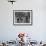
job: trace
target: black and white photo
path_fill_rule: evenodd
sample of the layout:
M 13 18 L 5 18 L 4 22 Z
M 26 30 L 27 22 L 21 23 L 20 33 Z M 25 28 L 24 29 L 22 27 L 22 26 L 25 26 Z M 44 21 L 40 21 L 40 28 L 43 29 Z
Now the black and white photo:
M 13 24 L 32 24 L 32 10 L 14 10 L 13 13 Z

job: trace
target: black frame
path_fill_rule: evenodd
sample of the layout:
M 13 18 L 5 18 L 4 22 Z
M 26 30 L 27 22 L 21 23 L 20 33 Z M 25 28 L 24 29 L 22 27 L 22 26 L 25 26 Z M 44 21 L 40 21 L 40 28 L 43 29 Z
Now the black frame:
M 31 10 L 13 10 L 13 25 L 24 25 L 22 26 L 28 25 L 32 25 L 33 23 L 33 11 Z M 15 24 L 14 21 L 14 13 L 17 11 L 24 11 L 22 12 L 26 11 L 24 12 L 29 11 L 31 12 L 31 23 L 29 24 Z

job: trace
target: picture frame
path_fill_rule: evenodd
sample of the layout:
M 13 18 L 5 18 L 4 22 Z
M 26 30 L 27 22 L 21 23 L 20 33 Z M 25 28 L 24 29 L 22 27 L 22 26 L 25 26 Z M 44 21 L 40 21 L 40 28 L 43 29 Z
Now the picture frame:
M 32 20 L 33 16 L 32 18 L 33 13 L 32 15 L 32 10 L 13 10 L 13 25 L 32 25 L 32 21 L 33 22 Z

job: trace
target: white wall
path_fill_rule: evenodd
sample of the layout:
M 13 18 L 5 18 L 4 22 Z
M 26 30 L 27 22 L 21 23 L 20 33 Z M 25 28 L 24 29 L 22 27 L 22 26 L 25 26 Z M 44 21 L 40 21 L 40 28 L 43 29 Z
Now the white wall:
M 34 40 L 41 41 L 39 40 L 44 40 L 42 41 L 46 40 L 46 0 L 17 0 L 16 3 L 13 4 L 13 5 L 9 2 L 6 0 L 0 0 L 0 40 L 9 40 L 13 39 L 13 40 L 18 36 L 16 35 L 20 32 L 26 32 L 31 34 L 31 38 Z M 31 26 L 14 26 L 13 23 L 13 10 L 27 10 L 25 9 L 30 10 L 30 9 L 33 10 L 33 25 Z

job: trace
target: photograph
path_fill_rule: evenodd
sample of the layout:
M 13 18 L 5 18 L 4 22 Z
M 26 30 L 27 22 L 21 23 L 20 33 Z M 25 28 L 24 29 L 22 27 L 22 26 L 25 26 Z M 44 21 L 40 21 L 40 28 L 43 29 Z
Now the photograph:
M 32 24 L 32 10 L 13 10 L 13 24 L 16 24 L 14 25 L 18 24 L 22 25 L 20 24 L 24 25 L 22 24 L 28 24 L 26 25 L 31 24 Z

